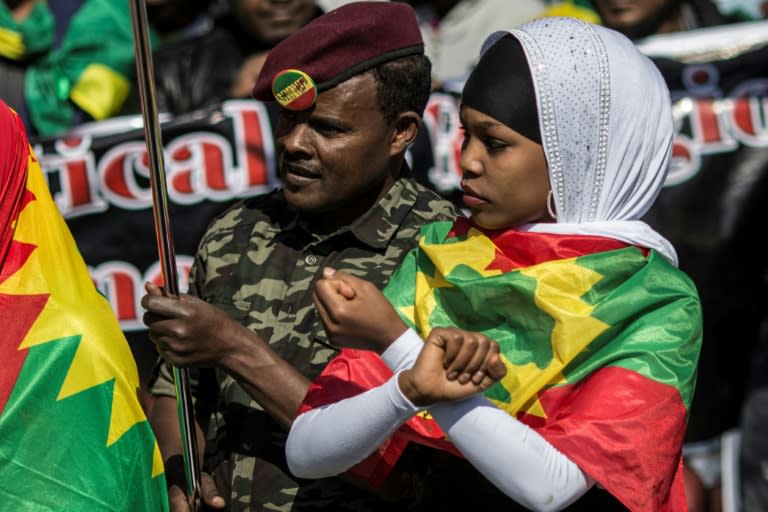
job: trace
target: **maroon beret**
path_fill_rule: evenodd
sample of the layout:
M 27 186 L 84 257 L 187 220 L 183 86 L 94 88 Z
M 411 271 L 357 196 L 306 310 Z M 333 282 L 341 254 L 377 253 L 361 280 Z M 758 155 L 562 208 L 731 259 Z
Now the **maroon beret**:
M 307 108 L 313 104 L 317 93 L 331 88 L 381 63 L 405 56 L 424 53 L 424 46 L 417 20 L 412 7 L 401 2 L 362 1 L 349 3 L 322 15 L 282 41 L 270 51 L 252 90 L 253 97 L 262 101 L 278 101 L 287 108 L 298 110 Z

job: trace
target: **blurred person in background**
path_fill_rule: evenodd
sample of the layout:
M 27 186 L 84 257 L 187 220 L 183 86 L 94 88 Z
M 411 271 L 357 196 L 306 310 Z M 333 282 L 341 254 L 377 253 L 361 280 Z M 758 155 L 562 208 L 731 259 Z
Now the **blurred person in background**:
M 742 21 L 746 19 L 742 14 L 722 14 L 715 2 L 708 0 L 637 0 L 633 1 L 619 0 L 593 0 L 594 6 L 602 21 L 603 25 L 618 31 L 634 40 L 652 35 L 678 32 Z
M 707 0 L 567 0 L 553 3 L 545 10 L 545 16 L 571 16 L 593 23 L 598 23 L 618 31 L 635 40 L 651 35 L 677 32 L 749 20 L 758 17 L 751 13 L 758 10 L 726 5 L 733 3 L 726 0 L 717 1 Z
M 478 55 L 477 50 L 487 35 L 495 30 L 508 29 L 524 23 L 542 15 L 546 7 L 544 0 L 519 0 L 512 2 L 508 0 L 409 0 L 417 14 L 425 43 L 425 52 L 432 62 L 433 90 L 443 87 L 447 81 L 463 81 L 477 62 Z
M 543 16 L 558 16 L 573 17 L 591 23 L 600 24 L 600 19 L 589 0 L 571 0 L 557 1 L 549 0 L 549 5 L 545 11 Z
M 160 48 L 154 55 L 154 66 L 158 108 L 162 112 L 168 112 L 176 115 L 213 105 L 232 98 L 247 98 L 268 53 L 271 48 L 323 12 L 313 0 L 229 0 L 227 12 L 215 20 L 212 30 L 198 36 L 174 42 Z

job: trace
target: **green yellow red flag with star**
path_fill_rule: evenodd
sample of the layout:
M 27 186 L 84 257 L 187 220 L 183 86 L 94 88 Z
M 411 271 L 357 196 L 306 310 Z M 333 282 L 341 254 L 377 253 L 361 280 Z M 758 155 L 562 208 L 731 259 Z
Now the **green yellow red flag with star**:
M 701 340 L 701 311 L 699 297 L 690 279 L 655 252 L 629 246 L 615 240 L 592 236 L 544 234 L 512 230 L 485 233 L 463 218 L 455 223 L 437 223 L 424 227 L 419 247 L 411 252 L 383 291 L 403 319 L 425 338 L 433 327 L 455 327 L 483 333 L 498 342 L 508 375 L 484 394 L 497 406 L 533 428 L 632 510 L 684 510 L 684 495 L 681 465 L 681 450 L 694 383 Z M 374 353 L 344 349 L 313 384 L 300 412 L 354 394 L 384 382 L 393 374 Z M 425 415 L 410 419 L 386 445 L 352 471 L 380 482 L 407 442 L 413 441 L 453 451 L 439 427 Z
M 162 460 L 153 434 L 138 399 L 139 381 L 134 358 L 108 302 L 96 289 L 66 225 L 49 194 L 40 165 L 30 147 L 18 116 L 0 101 L 0 139 L 4 147 L 0 159 L 0 357 L 3 366 L 0 378 L 0 499 L 3 509 L 21 511 L 167 511 L 167 501 Z

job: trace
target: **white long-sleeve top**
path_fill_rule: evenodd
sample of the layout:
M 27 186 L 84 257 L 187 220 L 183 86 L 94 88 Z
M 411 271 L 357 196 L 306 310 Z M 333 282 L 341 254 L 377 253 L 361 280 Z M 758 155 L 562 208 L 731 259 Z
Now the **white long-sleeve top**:
M 479 395 L 461 401 L 437 403 L 427 409 L 454 444 L 485 477 L 514 500 L 533 510 L 560 510 L 582 496 L 595 481 L 539 434 Z M 423 345 L 423 340 L 410 328 L 382 354 L 382 359 L 396 374 L 382 385 L 350 398 L 305 412 L 294 420 L 287 442 L 286 451 L 289 468 L 297 477 L 318 478 L 340 474 L 363 460 L 372 453 L 407 420 L 420 410 L 407 399 L 399 388 L 397 376 L 400 371 L 412 367 Z

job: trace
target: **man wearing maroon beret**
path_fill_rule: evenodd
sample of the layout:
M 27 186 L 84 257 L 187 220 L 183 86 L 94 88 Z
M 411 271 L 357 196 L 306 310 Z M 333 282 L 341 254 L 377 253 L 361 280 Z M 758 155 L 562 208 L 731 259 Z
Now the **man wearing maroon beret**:
M 412 7 L 400 2 L 358 2 L 327 12 L 284 40 L 270 52 L 252 92 L 256 99 L 281 105 L 274 132 L 282 189 L 239 203 L 213 220 L 201 241 L 190 279 L 190 292 L 179 299 L 163 297 L 159 288 L 149 283 L 142 301 L 151 337 L 166 362 L 193 369 L 193 386 L 201 439 L 205 436 L 202 487 L 203 500 L 212 509 L 243 510 L 328 510 L 335 511 L 424 510 L 429 479 L 446 466 L 416 454 L 404 457 L 399 479 L 375 488 L 346 476 L 299 482 L 287 470 L 284 452 L 286 433 L 311 382 L 338 351 L 329 343 L 312 303 L 312 292 L 326 265 L 384 285 L 405 254 L 416 245 L 419 228 L 425 223 L 455 216 L 454 206 L 412 180 L 404 155 L 419 131 L 430 88 L 430 69 Z M 171 510 L 187 510 L 174 387 L 169 367 L 161 363 L 151 391 L 156 395 L 151 418 L 166 465 Z M 473 483 L 461 476 L 461 483 Z

